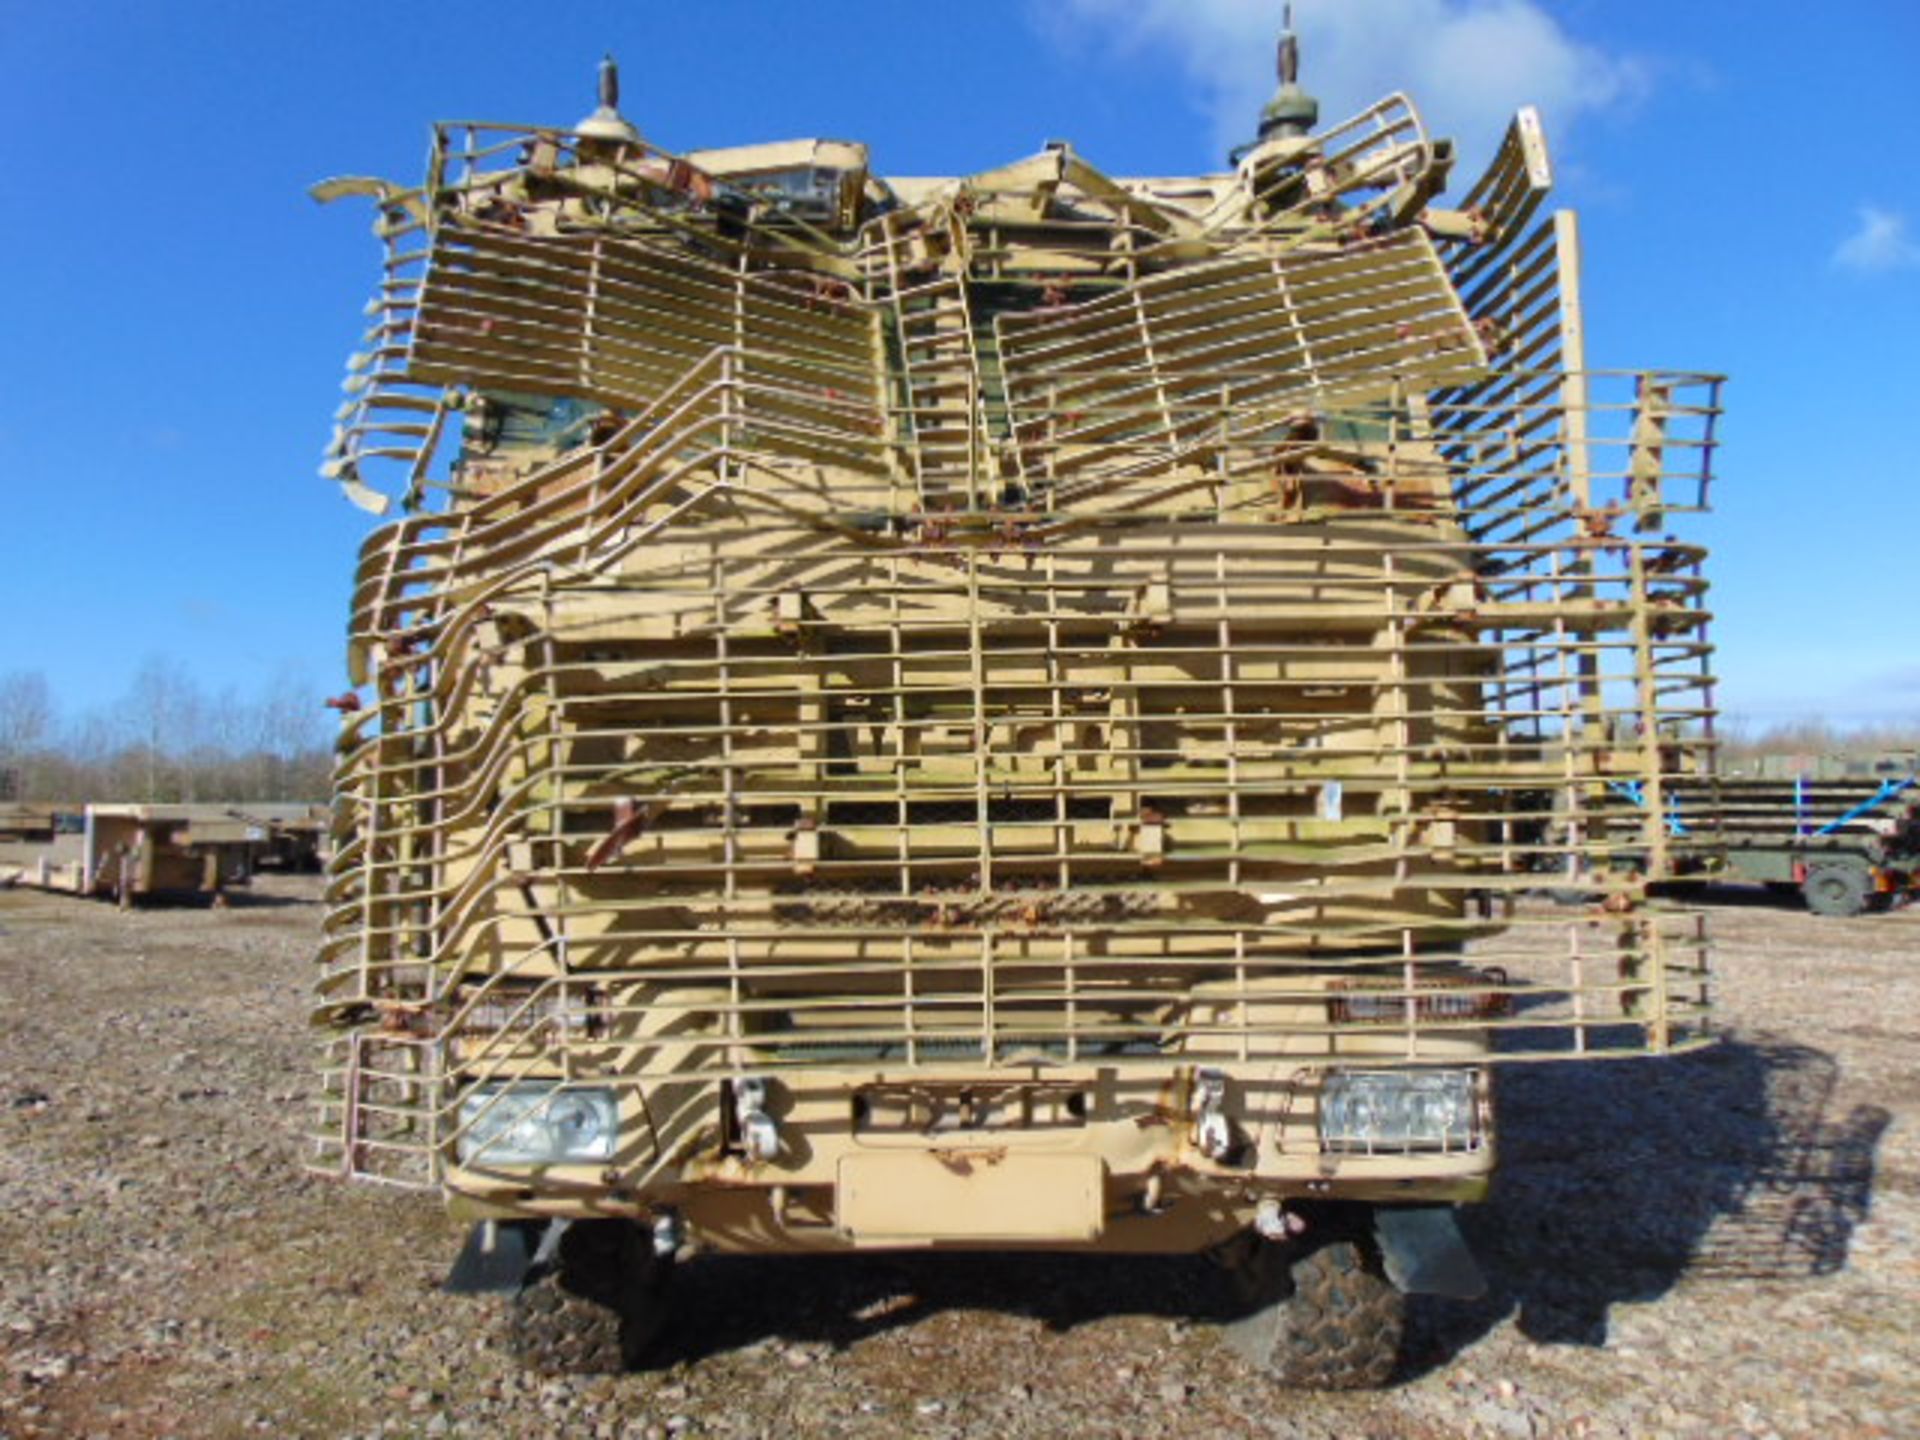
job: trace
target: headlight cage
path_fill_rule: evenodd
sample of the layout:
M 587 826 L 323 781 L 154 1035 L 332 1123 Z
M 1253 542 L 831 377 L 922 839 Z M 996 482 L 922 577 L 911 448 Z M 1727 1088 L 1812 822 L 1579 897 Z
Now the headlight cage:
M 1428 1154 L 1471 1155 L 1483 1150 L 1490 1130 L 1485 1072 L 1475 1067 L 1383 1070 L 1329 1070 L 1322 1079 L 1318 1100 L 1318 1127 L 1322 1152 L 1333 1154 L 1386 1155 Z

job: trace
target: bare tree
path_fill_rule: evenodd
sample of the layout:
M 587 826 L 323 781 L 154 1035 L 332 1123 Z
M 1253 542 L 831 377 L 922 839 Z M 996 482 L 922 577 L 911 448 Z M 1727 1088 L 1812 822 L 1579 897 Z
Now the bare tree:
M 174 660 L 153 656 L 139 668 L 122 697 L 54 728 L 53 708 L 42 676 L 8 676 L 0 681 L 0 769 L 17 763 L 8 757 L 18 752 L 32 768 L 32 789 L 20 797 L 75 804 L 91 801 L 314 802 L 327 796 L 331 770 L 331 730 L 316 688 L 297 672 L 283 669 L 250 700 L 231 685 L 210 699 Z
M 119 708 L 134 746 L 139 750 L 142 764 L 144 797 L 148 802 L 194 799 L 193 767 L 188 761 L 198 745 L 206 707 L 197 686 L 172 660 L 153 655 L 137 671 Z
M 312 756 L 325 752 L 327 744 L 325 711 L 319 701 L 317 688 L 296 671 L 282 668 L 264 690 L 252 712 L 252 747 L 260 765 L 255 780 L 256 792 L 267 799 L 299 799 L 324 791 L 324 786 L 314 789 Z
M 53 709 L 49 688 L 44 675 L 38 672 L 15 671 L 0 677 L 0 771 L 10 772 L 11 788 L 20 799 L 34 794 L 37 753 L 45 741 L 52 724 Z
M 16 759 L 36 748 L 45 740 L 52 723 L 52 702 L 46 679 L 42 673 L 35 671 L 16 671 L 0 676 L 0 757 Z

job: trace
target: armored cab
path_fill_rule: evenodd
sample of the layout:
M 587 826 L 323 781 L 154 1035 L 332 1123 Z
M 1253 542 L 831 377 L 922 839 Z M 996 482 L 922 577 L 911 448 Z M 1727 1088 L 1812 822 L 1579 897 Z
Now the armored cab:
M 1260 136 L 1220 174 L 1127 179 L 1062 145 L 964 178 L 882 178 L 862 144 L 817 139 L 672 155 L 620 116 L 610 71 L 599 110 L 578 128 L 440 125 L 422 186 L 335 180 L 319 193 L 373 198 L 388 257 L 324 470 L 370 509 L 403 506 L 361 549 L 349 633 L 358 708 L 344 715 L 318 1012 L 327 1051 L 316 1163 L 346 1176 L 439 1188 L 475 1230 L 455 1282 L 515 1287 L 517 1341 L 544 1367 L 631 1361 L 661 1321 L 667 1265 L 690 1252 L 972 1247 L 1226 1253 L 1250 1280 L 1245 1345 L 1282 1378 L 1334 1386 L 1378 1382 L 1392 1369 L 1402 1291 L 1474 1289 L 1450 1207 L 1483 1195 L 1495 1158 L 1494 1074 L 1501 1064 L 1683 1050 L 1707 1036 L 1706 950 L 1696 917 L 1645 902 L 1672 857 L 1659 794 L 1712 743 L 1702 550 L 1670 531 L 1707 499 L 1719 387 L 1711 376 L 1585 368 L 1574 217 L 1545 210 L 1550 161 L 1530 110 L 1457 209 L 1439 205 L 1454 155 L 1400 95 L 1316 134 L 1289 40 Z M 1571 857 L 1604 877 L 1605 903 L 1575 920 L 1516 899 Z M 1581 822 L 1620 782 L 1654 797 L 1639 830 Z M 1630 843 L 1634 869 L 1597 863 Z

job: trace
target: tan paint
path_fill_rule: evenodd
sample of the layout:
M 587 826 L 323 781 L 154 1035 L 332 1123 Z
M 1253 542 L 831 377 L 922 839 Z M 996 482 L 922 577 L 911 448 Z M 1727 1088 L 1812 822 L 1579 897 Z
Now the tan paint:
M 1585 374 L 1571 217 L 1539 219 L 1550 172 L 1537 118 L 1525 112 L 1460 211 L 1435 210 L 1449 162 L 1399 96 L 1311 139 L 1272 139 L 1227 175 L 1116 179 L 1064 148 L 964 178 L 876 180 L 861 146 L 811 140 L 688 155 L 483 125 L 441 128 L 424 192 L 381 191 L 391 245 L 377 337 L 343 421 L 336 477 L 364 490 L 383 461 L 416 503 L 447 416 L 464 429 L 449 492 L 370 536 L 354 576 L 350 654 L 368 706 L 342 724 L 341 804 L 317 1017 L 330 1036 L 317 1163 L 363 1177 L 441 1186 L 461 1215 L 645 1215 L 677 1209 L 697 1245 L 759 1251 L 943 1245 L 1182 1251 L 1230 1239 L 1264 1199 L 1467 1200 L 1483 1193 L 1495 1161 L 1489 1065 L 1686 1049 L 1706 1039 L 1705 945 L 1693 918 L 1647 908 L 1644 884 L 1676 859 L 1658 824 L 1589 824 L 1609 788 L 1701 766 L 1709 652 L 1696 548 L 1609 529 L 1606 488 L 1630 483 L 1641 514 L 1683 515 L 1701 504 L 1718 393 L 1710 377 Z M 1434 1066 L 1481 1074 L 1474 1141 L 1451 1152 L 1335 1153 L 1320 1141 L 1320 1093 L 1329 1071 Z M 614 1089 L 621 1127 L 611 1162 L 537 1168 L 458 1161 L 463 1087 L 520 1078 Z M 1514 896 L 1569 868 L 1610 899 L 1569 926 L 1514 910 Z

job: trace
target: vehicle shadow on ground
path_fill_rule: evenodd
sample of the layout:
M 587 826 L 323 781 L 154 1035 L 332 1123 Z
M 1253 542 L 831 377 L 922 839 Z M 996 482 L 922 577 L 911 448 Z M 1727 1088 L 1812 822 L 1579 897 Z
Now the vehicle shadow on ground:
M 746 1348 L 771 1339 L 838 1350 L 888 1331 L 913 1328 L 944 1312 L 979 1311 L 1030 1317 L 1056 1333 L 1120 1315 L 1149 1315 L 1180 1322 L 1221 1323 L 1239 1314 L 1229 1277 L 1222 1268 L 1201 1257 L 1129 1257 L 991 1253 L 902 1254 L 771 1258 L 706 1257 L 676 1276 L 673 1330 L 648 1364 L 664 1366 Z
M 111 897 L 60 895 L 61 900 L 76 900 L 94 907 L 118 908 L 129 915 L 212 913 L 277 910 L 292 907 L 313 906 L 319 903 L 319 896 L 281 892 L 267 892 L 246 888 L 231 888 L 214 895 L 206 892 L 164 891 L 139 896 L 128 906 L 118 906 Z
M 1511 1067 L 1500 1080 L 1502 1167 L 1488 1204 L 1463 1210 L 1463 1228 L 1489 1279 L 1489 1294 L 1475 1302 L 1420 1300 L 1413 1304 L 1405 1373 L 1413 1377 L 1450 1360 L 1516 1313 L 1520 1332 L 1541 1343 L 1602 1345 L 1614 1303 L 1656 1300 L 1686 1275 L 1724 1283 L 1829 1275 L 1845 1267 L 1854 1230 L 1870 1213 L 1877 1147 L 1891 1115 L 1869 1104 L 1834 1113 L 1839 1065 L 1824 1052 L 1782 1041 L 1730 1038 L 1701 1053 L 1665 1059 Z M 1030 1316 L 1056 1332 L 1124 1314 L 1216 1325 L 1241 1313 L 1229 1275 L 1204 1258 L 931 1254 L 704 1259 L 684 1268 L 677 1281 L 674 1326 L 653 1364 L 666 1365 L 744 1349 L 769 1339 L 840 1348 L 948 1311 L 976 1310 Z
M 1763 885 L 1709 882 L 1697 882 L 1670 886 L 1669 892 L 1682 903 L 1703 904 L 1718 908 L 1768 909 L 1806 913 L 1806 906 L 1797 889 L 1778 892 Z
M 1514 1067 L 1502 1073 L 1500 1090 L 1501 1166 L 1489 1203 L 1462 1211 L 1462 1226 L 1489 1279 L 1489 1294 L 1474 1303 L 1424 1301 L 1415 1307 L 1408 1360 L 1414 1373 L 1447 1361 L 1513 1314 L 1523 1335 L 1542 1343 L 1603 1345 L 1613 1304 L 1656 1300 L 1685 1276 L 1713 1283 L 1813 1278 L 1845 1268 L 1853 1234 L 1871 1210 L 1877 1147 L 1892 1118 L 1886 1108 L 1863 1104 L 1838 1111 L 1839 1064 L 1826 1052 L 1766 1037 L 1730 1038 L 1693 1055 L 1632 1061 Z
M 318 894 L 289 893 L 284 891 L 271 892 L 254 889 L 227 892 L 225 908 L 233 910 L 270 910 L 317 906 L 323 902 Z
M 1683 903 L 1723 909 L 1773 910 L 1804 915 L 1810 913 L 1796 886 L 1778 892 L 1764 885 L 1727 882 L 1688 882 L 1666 886 L 1664 892 Z M 1906 909 L 1914 905 L 1916 899 L 1910 893 L 1879 896 L 1869 907 L 1866 913 L 1871 915 Z

